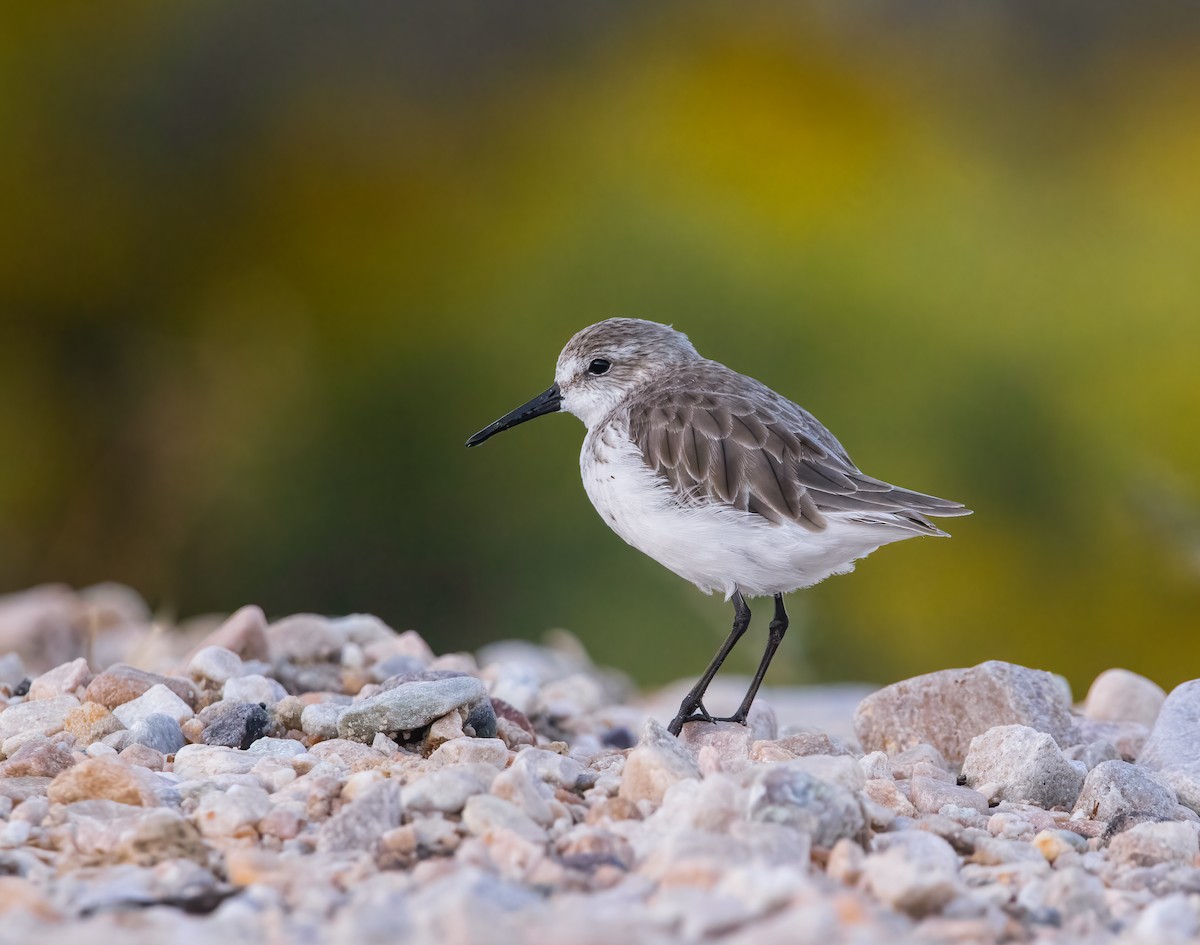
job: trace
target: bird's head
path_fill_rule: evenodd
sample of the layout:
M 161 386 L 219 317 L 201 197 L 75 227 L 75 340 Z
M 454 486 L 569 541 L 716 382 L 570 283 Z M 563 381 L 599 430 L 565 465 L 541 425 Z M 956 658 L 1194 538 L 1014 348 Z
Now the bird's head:
M 467 442 L 468 447 L 478 445 L 496 433 L 546 413 L 564 411 L 579 417 L 589 428 L 606 417 L 629 392 L 671 367 L 699 360 L 700 356 L 685 335 L 668 326 L 646 320 L 627 318 L 611 318 L 584 328 L 569 340 L 557 360 L 554 384 L 546 391 L 472 436 Z

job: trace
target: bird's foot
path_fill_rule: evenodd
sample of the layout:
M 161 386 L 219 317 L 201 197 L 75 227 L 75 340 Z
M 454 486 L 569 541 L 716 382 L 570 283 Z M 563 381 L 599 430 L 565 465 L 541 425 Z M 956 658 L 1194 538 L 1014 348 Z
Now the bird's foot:
M 711 718 L 710 721 L 715 722 L 729 722 L 743 725 L 747 725 L 747 713 L 740 711 L 729 717 L 721 717 Z
M 667 727 L 669 732 L 675 736 L 679 736 L 683 725 L 689 722 L 702 721 L 713 723 L 720 720 L 714 718 L 700 702 L 690 704 L 685 702 L 680 708 L 679 712 Z

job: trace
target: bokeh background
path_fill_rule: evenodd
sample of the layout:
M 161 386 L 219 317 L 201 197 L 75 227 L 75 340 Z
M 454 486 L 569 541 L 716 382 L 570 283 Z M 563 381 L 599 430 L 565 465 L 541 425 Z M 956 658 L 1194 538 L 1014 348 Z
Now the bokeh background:
M 465 436 L 549 385 L 557 351 L 578 327 L 617 313 L 675 323 L 706 353 L 763 380 L 814 410 L 870 474 L 969 503 L 976 516 L 949 523 L 955 539 L 896 545 L 792 600 L 793 626 L 770 681 L 879 680 L 999 657 L 1061 672 L 1082 688 L 1101 668 L 1123 664 L 1169 686 L 1200 671 L 1200 13 L 1177 3 L 684 3 L 28 4 L 8 12 L 0 43 L 0 591 L 47 581 L 130 583 L 167 619 L 260 602 L 270 613 L 371 611 L 447 650 L 566 626 L 601 659 L 650 684 L 697 673 L 726 631 L 730 611 L 622 544 L 591 510 L 577 478 L 582 427 L 571 417 L 549 417 L 466 452 Z M 733 663 L 754 666 L 765 629 L 760 622 Z

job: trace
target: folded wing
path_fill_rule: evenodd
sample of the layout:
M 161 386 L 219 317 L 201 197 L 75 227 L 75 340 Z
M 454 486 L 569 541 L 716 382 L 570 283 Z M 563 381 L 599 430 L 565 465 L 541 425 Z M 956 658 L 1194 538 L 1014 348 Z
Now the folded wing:
M 710 362 L 639 395 L 629 406 L 629 433 L 650 467 L 670 483 L 684 504 L 716 501 L 758 515 L 776 524 L 791 521 L 815 531 L 826 527 L 826 513 L 850 513 L 861 520 L 935 533 L 939 530 L 923 516 L 969 515 L 961 504 L 893 486 L 860 472 L 834 437 L 807 411 L 756 381 Z

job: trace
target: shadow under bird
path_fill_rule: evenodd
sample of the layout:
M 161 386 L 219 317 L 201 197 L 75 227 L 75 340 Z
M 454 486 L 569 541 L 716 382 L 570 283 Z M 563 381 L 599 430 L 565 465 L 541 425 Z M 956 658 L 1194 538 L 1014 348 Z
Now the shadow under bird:
M 734 604 L 733 628 L 667 728 L 675 735 L 690 721 L 743 723 L 789 623 L 782 595 L 852 569 L 855 561 L 885 544 L 919 535 L 948 537 L 927 518 L 971 514 L 959 503 L 897 487 L 860 472 L 836 438 L 811 413 L 757 381 L 701 356 L 685 335 L 668 326 L 640 319 L 610 318 L 583 329 L 568 342 L 558 359 L 552 387 L 472 436 L 465 445 L 475 447 L 497 433 L 544 414 L 566 410 L 588 427 L 579 459 L 584 487 L 596 510 L 621 538 L 707 593 L 720 590 Z M 716 719 L 703 706 L 705 690 L 751 621 L 746 597 L 773 596 L 775 605 L 765 652 L 743 701 L 732 717 Z

